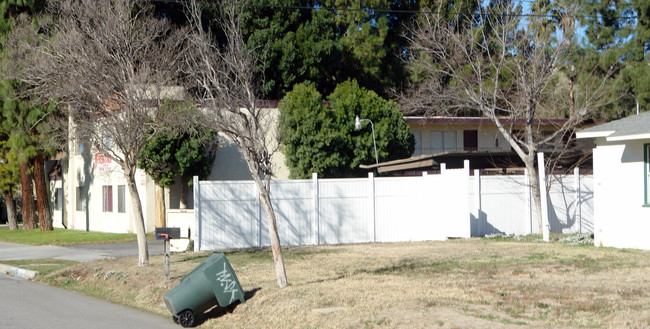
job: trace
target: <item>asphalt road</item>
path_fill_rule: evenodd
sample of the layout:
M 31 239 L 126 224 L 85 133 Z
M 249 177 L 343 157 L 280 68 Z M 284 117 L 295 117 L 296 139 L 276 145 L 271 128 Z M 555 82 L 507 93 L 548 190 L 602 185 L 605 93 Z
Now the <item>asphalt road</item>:
M 180 326 L 173 324 L 170 317 L 166 318 L 116 305 L 69 291 L 44 285 L 39 283 L 10 277 L 0 274 L 0 328 L 7 329 L 62 329 L 79 328 L 108 329 L 144 329 L 148 328 L 173 329 L 180 329 Z

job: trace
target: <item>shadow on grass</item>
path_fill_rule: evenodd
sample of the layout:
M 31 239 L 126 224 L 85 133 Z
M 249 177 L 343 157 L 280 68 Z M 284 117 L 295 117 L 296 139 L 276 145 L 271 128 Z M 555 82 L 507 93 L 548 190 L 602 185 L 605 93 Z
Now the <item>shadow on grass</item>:
M 195 326 L 199 326 L 208 320 L 218 318 L 228 313 L 232 313 L 234 310 L 241 302 L 237 301 L 236 302 L 226 307 L 222 307 L 218 306 L 214 307 L 207 312 L 196 316 Z M 244 299 L 247 300 L 252 299 L 257 292 L 263 288 L 258 287 L 248 291 L 244 291 Z

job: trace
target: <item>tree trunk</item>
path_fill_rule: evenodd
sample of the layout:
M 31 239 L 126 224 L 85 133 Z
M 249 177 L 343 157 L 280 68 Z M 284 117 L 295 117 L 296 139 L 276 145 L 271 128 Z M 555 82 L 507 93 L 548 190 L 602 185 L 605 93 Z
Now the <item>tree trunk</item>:
M 4 196 L 5 198 L 7 212 L 7 216 L 9 228 L 11 230 L 16 230 L 19 228 L 18 227 L 15 214 L 15 207 L 14 205 L 12 192 L 10 190 L 5 192 Z
M 132 206 L 132 214 L 134 218 L 134 224 L 136 228 L 136 232 L 138 248 L 138 266 L 149 266 L 149 259 L 148 248 L 146 238 L 146 232 L 144 218 L 142 210 L 142 206 L 137 189 L 137 185 L 134 173 L 123 167 L 124 172 L 126 173 L 127 183 L 130 194 Z
M 573 115 L 575 112 L 575 108 L 574 89 L 574 78 L 570 78 L 569 81 L 569 111 L 570 115 Z
M 530 160 L 526 159 L 525 164 L 528 172 L 528 176 L 531 192 L 532 198 L 535 205 L 536 212 L 536 216 L 538 224 L 539 234 L 543 234 L 542 209 L 541 197 L 541 193 L 539 184 L 539 180 L 537 172 L 537 168 L 535 167 L 534 163 L 530 164 L 529 162 L 534 162 L 534 160 Z
M 156 227 L 163 228 L 161 227 L 166 227 L 165 198 L 164 192 L 164 188 L 156 183 L 155 188 L 155 205 L 156 213 L 155 211 L 156 219 Z
M 270 236 L 272 252 L 275 264 L 277 281 L 280 288 L 285 288 L 288 284 L 284 262 L 279 236 L 277 231 L 276 218 L 272 206 L 270 195 L 270 177 L 264 179 L 264 184 L 259 176 L 253 175 L 253 178 L 258 188 L 260 194 L 260 198 L 267 217 L 267 221 L 269 229 L 269 236 Z
M 23 229 L 26 230 L 37 228 L 36 227 L 33 210 L 33 196 L 32 179 L 29 174 L 29 162 L 19 163 L 19 165 L 21 182 L 22 202 Z
M 49 200 L 46 183 L 44 166 L 45 162 L 45 158 L 42 154 L 38 154 L 34 159 L 34 181 L 37 198 L 37 205 L 39 221 L 39 224 L 41 231 L 49 231 L 53 230 L 52 219 L 49 203 Z

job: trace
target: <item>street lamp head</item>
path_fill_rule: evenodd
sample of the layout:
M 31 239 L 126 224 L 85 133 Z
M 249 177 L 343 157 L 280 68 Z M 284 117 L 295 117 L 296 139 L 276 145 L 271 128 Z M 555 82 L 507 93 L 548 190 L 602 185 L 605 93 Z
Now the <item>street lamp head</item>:
M 378 155 L 377 150 L 375 137 L 374 126 L 371 120 L 369 119 L 360 119 L 358 115 L 356 115 L 355 118 L 355 130 L 360 130 L 361 128 L 361 123 L 362 121 L 366 121 L 370 123 L 372 131 L 373 142 L 374 146 L 376 162 L 377 166 L 378 164 Z
M 355 130 L 360 130 L 361 128 L 361 121 L 358 115 L 356 115 L 355 120 Z

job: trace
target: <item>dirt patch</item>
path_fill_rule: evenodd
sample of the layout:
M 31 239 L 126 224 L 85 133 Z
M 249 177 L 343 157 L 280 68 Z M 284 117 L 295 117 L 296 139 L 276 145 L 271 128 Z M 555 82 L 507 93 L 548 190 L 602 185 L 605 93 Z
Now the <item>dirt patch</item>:
M 202 328 L 572 328 L 644 328 L 650 323 L 650 279 L 646 276 L 650 268 L 649 252 L 565 245 L 558 243 L 539 243 L 471 239 L 438 242 L 374 244 L 285 248 L 286 266 L 291 286 L 284 289 L 277 288 L 271 254 L 264 249 L 231 252 L 227 255 L 246 293 L 247 302 L 227 309 L 216 308 L 207 312 L 200 322 Z M 209 252 L 172 254 L 171 281 L 165 280 L 162 256 L 152 257 L 150 267 L 137 267 L 134 257 L 81 264 L 52 274 L 42 280 L 122 304 L 170 317 L 162 299 L 163 295 L 178 284 L 179 280 L 210 254 Z

